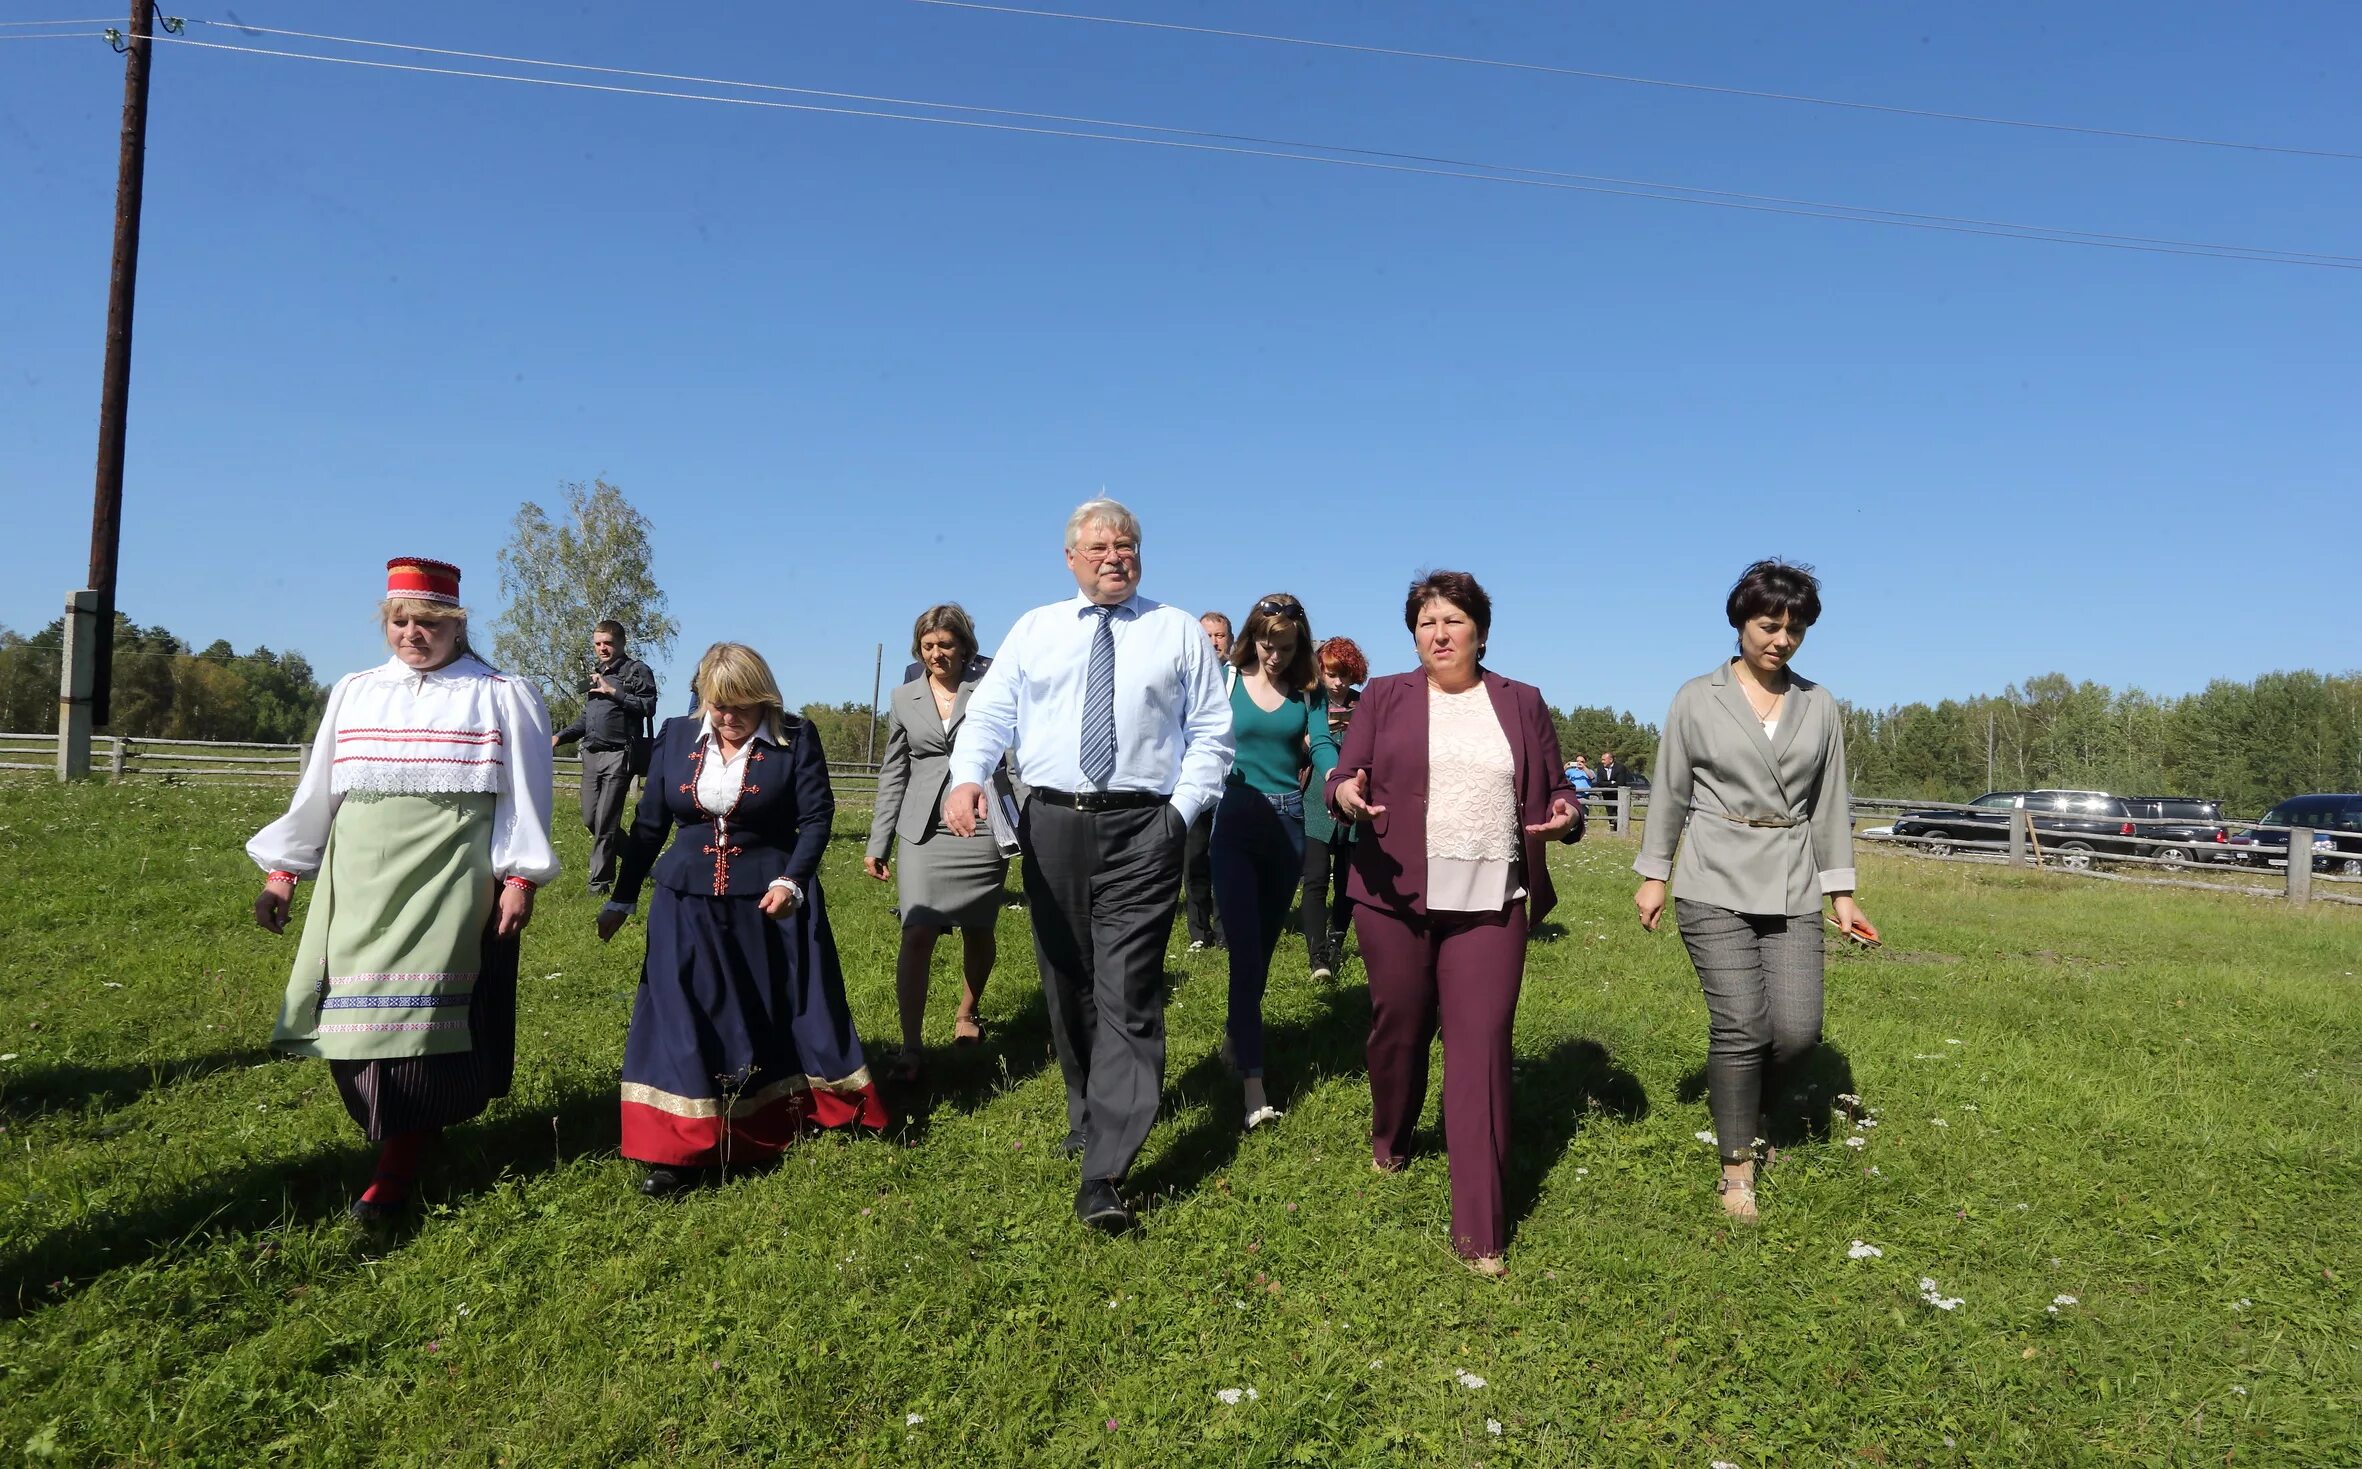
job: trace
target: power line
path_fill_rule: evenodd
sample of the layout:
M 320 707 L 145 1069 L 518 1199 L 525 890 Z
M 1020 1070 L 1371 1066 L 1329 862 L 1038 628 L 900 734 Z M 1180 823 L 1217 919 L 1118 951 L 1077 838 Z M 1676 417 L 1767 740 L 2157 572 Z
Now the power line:
M 86 32 L 52 31 L 48 32 L 21 34 L 0 34 L 0 42 L 23 41 L 101 39 L 105 38 L 105 32 Z
M 246 32 L 489 62 L 886 105 L 914 107 L 1249 144 L 1263 147 L 1313 150 L 1492 173 L 1519 174 L 1627 189 L 1665 191 L 1829 213 L 1834 216 L 1876 216 L 2012 232 L 2039 237 L 2066 237 L 2165 246 L 2275 259 L 2286 263 L 2341 262 L 2362 265 L 2360 256 L 2094 231 L 1723 190 L 1663 182 L 1340 145 L 1065 114 L 1030 111 L 560 61 L 199 19 L 196 24 Z
M 114 23 L 117 17 L 102 17 L 90 19 L 80 19 L 0 21 L 0 30 L 24 28 L 84 25 L 106 25 Z
M 1959 122 L 2137 141 L 2362 162 L 2362 152 L 2288 146 L 2009 118 L 1683 81 L 1496 58 L 1391 47 L 1119 17 L 983 3 L 979 0 L 910 0 L 918 4 L 988 13 L 1110 25 L 1519 71 L 1679 90 Z
M 2137 252 L 2347 270 L 2362 270 L 2362 257 L 2205 242 L 2158 241 L 2057 227 L 1970 221 L 1952 216 L 1922 216 L 1870 207 L 1795 201 L 1639 181 L 1574 182 L 1597 177 L 1502 165 L 1440 161 L 1435 166 L 1409 161 L 1420 155 L 1379 154 L 1374 150 L 1344 150 L 1365 156 L 1339 157 L 1289 150 L 1329 146 L 1272 140 L 1269 147 L 1238 146 L 1172 137 L 1131 137 L 1113 133 L 746 98 L 344 57 L 159 35 L 156 41 L 213 51 L 594 92 L 1124 144 L 1305 163 L 1619 197 L 1640 198 L 1731 210 Z M 1143 131 L 1190 132 L 1142 124 L 1096 123 Z M 911 101 L 900 105 L 983 111 L 954 104 Z M 716 80 L 706 84 L 786 91 L 799 90 Z M 573 64 L 514 59 L 516 64 L 566 66 Z M 1232 137 L 1224 134 L 1189 134 L 1193 137 Z

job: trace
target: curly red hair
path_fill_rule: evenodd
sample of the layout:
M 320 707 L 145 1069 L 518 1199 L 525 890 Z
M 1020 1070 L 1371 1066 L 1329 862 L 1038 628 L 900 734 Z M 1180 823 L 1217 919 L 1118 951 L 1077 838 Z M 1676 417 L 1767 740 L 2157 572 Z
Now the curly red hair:
M 1352 639 L 1340 636 L 1328 639 L 1317 646 L 1316 657 L 1321 668 L 1337 677 L 1348 685 L 1359 685 L 1369 677 L 1369 666 L 1366 656 Z

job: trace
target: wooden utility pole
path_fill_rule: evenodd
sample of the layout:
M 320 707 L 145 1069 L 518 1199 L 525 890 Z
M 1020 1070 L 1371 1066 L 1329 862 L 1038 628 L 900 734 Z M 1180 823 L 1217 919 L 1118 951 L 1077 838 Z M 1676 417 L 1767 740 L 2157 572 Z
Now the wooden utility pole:
M 90 724 L 105 725 L 110 718 L 112 645 L 114 632 L 129 381 L 144 175 L 144 156 L 155 0 L 132 0 L 128 30 L 123 45 L 126 62 L 115 223 L 88 580 L 97 600 Z
M 873 694 L 865 745 L 865 764 L 876 765 L 875 737 L 878 721 L 878 711 L 882 685 L 882 658 L 883 646 L 881 642 L 876 648 L 873 670 Z

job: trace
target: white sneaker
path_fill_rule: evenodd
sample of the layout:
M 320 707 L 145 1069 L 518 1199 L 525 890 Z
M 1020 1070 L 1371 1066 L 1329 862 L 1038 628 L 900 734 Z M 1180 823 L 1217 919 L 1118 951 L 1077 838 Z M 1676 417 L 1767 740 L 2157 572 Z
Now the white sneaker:
M 1333 981 L 1334 977 L 1333 970 L 1324 964 L 1312 969 L 1310 977 L 1315 983 L 1327 983 Z
M 1281 1118 L 1285 1115 L 1281 1110 L 1265 1104 L 1247 1115 L 1244 1126 L 1250 1131 L 1265 1123 Z

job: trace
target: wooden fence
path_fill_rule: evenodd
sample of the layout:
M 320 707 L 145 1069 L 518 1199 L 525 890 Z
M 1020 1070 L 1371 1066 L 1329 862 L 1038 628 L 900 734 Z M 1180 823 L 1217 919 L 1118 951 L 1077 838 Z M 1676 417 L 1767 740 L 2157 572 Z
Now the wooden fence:
M 97 735 L 92 742 L 92 772 L 113 781 L 162 779 L 167 780 L 253 783 L 298 780 L 309 758 L 309 745 L 164 740 Z M 40 772 L 54 776 L 58 768 L 56 735 L 0 734 L 0 772 Z M 839 795 L 865 804 L 875 798 L 877 767 L 859 762 L 831 762 L 829 775 Z M 581 777 L 580 755 L 560 752 L 554 759 L 555 784 L 563 791 L 579 790 Z
M 2235 893 L 2302 904 L 2313 900 L 2362 905 L 2362 854 L 2315 848 L 2316 831 L 2228 821 L 2217 823 L 2228 832 L 2286 833 L 2281 858 L 2224 843 L 2195 843 L 2143 836 L 2107 835 L 2097 847 L 2072 836 L 2045 833 L 2019 808 L 1989 840 L 1894 836 L 1891 825 L 1903 813 L 1973 812 L 1962 804 L 1856 797 L 1850 805 L 1858 840 L 1928 859 L 2002 865 L 2090 879 Z M 93 741 L 93 773 L 113 781 L 142 780 L 262 783 L 297 780 L 306 765 L 308 745 L 153 740 L 102 735 Z M 1650 793 L 1622 787 L 1585 793 L 1589 820 L 1621 835 L 1645 826 Z M 55 774 L 58 768 L 56 734 L 0 734 L 0 772 Z M 875 801 L 878 767 L 863 762 L 831 762 L 831 783 L 845 804 L 865 806 Z M 580 788 L 580 757 L 563 753 L 555 760 L 556 784 L 568 793 Z M 2317 853 L 2311 861 L 2286 862 L 2287 850 Z

